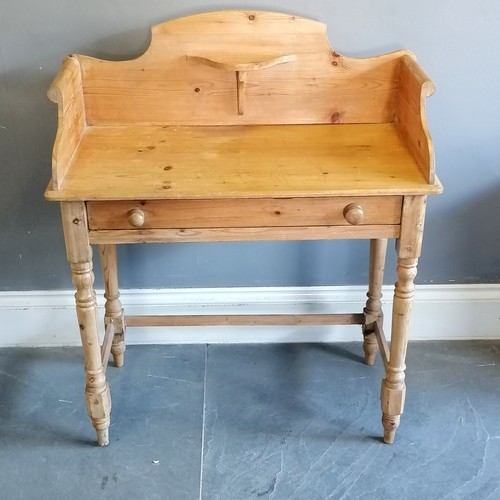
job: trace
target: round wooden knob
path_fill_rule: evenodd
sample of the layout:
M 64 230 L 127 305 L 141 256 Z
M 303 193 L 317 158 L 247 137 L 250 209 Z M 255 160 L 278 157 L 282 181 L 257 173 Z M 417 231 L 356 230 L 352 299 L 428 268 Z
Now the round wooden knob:
M 130 225 L 134 227 L 139 228 L 143 226 L 145 222 L 145 214 L 142 210 L 134 208 L 128 212 L 128 221 Z
M 358 225 L 363 222 L 364 214 L 363 209 L 360 205 L 354 204 L 350 204 L 345 207 L 343 214 L 345 219 L 349 224 L 354 225 Z

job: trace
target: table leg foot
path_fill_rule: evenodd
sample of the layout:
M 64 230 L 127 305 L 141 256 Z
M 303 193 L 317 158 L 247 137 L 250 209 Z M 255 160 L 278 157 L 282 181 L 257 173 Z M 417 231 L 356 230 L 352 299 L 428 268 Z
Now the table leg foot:
M 382 423 L 384 430 L 384 442 L 391 445 L 394 441 L 396 430 L 399 427 L 401 414 L 403 414 L 406 389 L 403 379 L 394 384 L 385 379 L 382 382 L 381 395 L 382 417 Z M 389 376 L 397 375 L 399 377 L 404 377 L 404 372 L 400 371 L 397 372 L 393 369 L 389 368 Z
M 111 401 L 110 392 L 107 384 L 105 383 L 104 389 L 87 386 L 86 393 L 86 401 L 87 411 L 97 435 L 97 441 L 99 446 L 104 446 L 109 444 L 109 433 L 111 406 Z M 97 374 L 96 379 L 102 380 L 103 374 Z M 92 376 L 88 377 L 92 380 Z
M 102 429 L 96 430 L 97 438 L 97 442 L 99 446 L 105 446 L 109 445 L 109 428 L 105 428 L 107 429 Z
M 383 414 L 382 418 L 382 422 L 384 430 L 384 435 L 383 439 L 384 443 L 389 444 L 393 444 L 395 437 L 396 431 L 399 426 L 400 420 L 400 415 L 391 415 Z
M 125 340 L 121 340 L 115 343 L 115 339 L 111 348 L 111 353 L 113 357 L 114 366 L 119 368 L 124 366 L 124 355 L 126 348 Z M 116 335 L 115 338 L 116 340 Z
M 370 365 L 374 365 L 378 351 L 378 342 L 375 333 L 371 332 L 364 335 L 363 349 L 364 353 L 364 360 L 365 364 Z

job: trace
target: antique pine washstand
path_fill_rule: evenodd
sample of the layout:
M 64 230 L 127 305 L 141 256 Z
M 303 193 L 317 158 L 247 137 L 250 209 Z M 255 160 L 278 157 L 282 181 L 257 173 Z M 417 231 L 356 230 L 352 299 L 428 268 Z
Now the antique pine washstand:
M 362 324 L 366 364 L 373 364 L 379 347 L 386 373 L 380 390 L 385 443 L 393 442 L 405 399 L 405 357 L 417 262 L 420 255 L 427 195 L 442 192 L 434 171 L 433 150 L 425 119 L 425 100 L 435 89 L 410 52 L 402 51 L 365 59 L 344 58 L 329 47 L 324 24 L 290 15 L 256 11 L 221 11 L 186 17 L 154 26 L 150 46 L 143 56 L 130 61 L 110 62 L 79 55 L 68 56 L 49 90 L 49 98 L 58 104 L 58 129 L 53 151 L 52 178 L 45 195 L 48 200 L 60 202 L 66 247 L 76 291 L 76 305 L 85 361 L 87 409 L 100 445 L 108 445 L 111 401 L 105 374 L 110 351 L 116 366 L 123 366 L 126 325 Z M 125 316 L 119 298 L 115 244 L 129 243 L 318 239 L 370 239 L 369 280 L 366 307 L 358 314 L 231 316 Z M 396 239 L 398 278 L 394 294 L 390 348 L 382 329 L 381 290 L 388 237 Z M 92 245 L 98 244 L 105 282 L 105 334 L 101 347 L 93 282 Z

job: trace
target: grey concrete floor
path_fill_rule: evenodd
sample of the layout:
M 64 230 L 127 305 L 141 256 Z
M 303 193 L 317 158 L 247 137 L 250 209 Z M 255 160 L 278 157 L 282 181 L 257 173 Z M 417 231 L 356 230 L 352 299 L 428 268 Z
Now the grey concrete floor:
M 500 499 L 500 341 L 412 343 L 407 354 L 407 403 L 394 446 L 381 443 L 379 392 L 383 373 L 380 358 L 373 368 L 362 364 L 360 343 L 340 344 L 129 346 L 124 369 L 108 368 L 113 404 L 110 447 L 96 447 L 95 436 L 84 409 L 81 351 L 75 348 L 0 349 L 0 498 L 5 499 L 199 499 L 304 499 Z

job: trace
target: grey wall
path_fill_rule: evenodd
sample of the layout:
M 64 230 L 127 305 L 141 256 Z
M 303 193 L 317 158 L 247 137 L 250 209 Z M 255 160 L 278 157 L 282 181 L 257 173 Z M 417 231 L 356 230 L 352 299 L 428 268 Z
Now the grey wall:
M 43 201 L 43 192 L 49 180 L 51 149 L 56 127 L 56 108 L 46 99 L 46 91 L 65 54 L 73 52 L 118 60 L 138 55 L 148 46 L 149 26 L 180 15 L 225 8 L 249 8 L 289 12 L 320 20 L 328 25 L 329 39 L 338 52 L 351 56 L 367 56 L 402 48 L 412 49 L 437 86 L 437 92 L 428 102 L 428 121 L 435 144 L 438 174 L 445 187 L 445 195 L 429 199 L 424 249 L 418 277 L 418 283 L 479 283 L 500 281 L 500 67 L 497 60 L 500 52 L 500 2 L 496 0 L 461 1 L 453 0 L 332 0 L 228 1 L 210 2 L 195 0 L 172 1 L 90 0 L 81 3 L 57 0 L 0 0 L 0 290 L 62 289 L 71 287 L 60 225 L 58 206 Z M 264 243 L 155 245 L 120 248 L 121 280 L 123 287 L 310 285 L 333 284 L 360 284 L 366 282 L 366 242 Z M 389 283 L 395 279 L 392 270 L 385 279 Z M 389 257 L 390 270 L 395 258 Z

